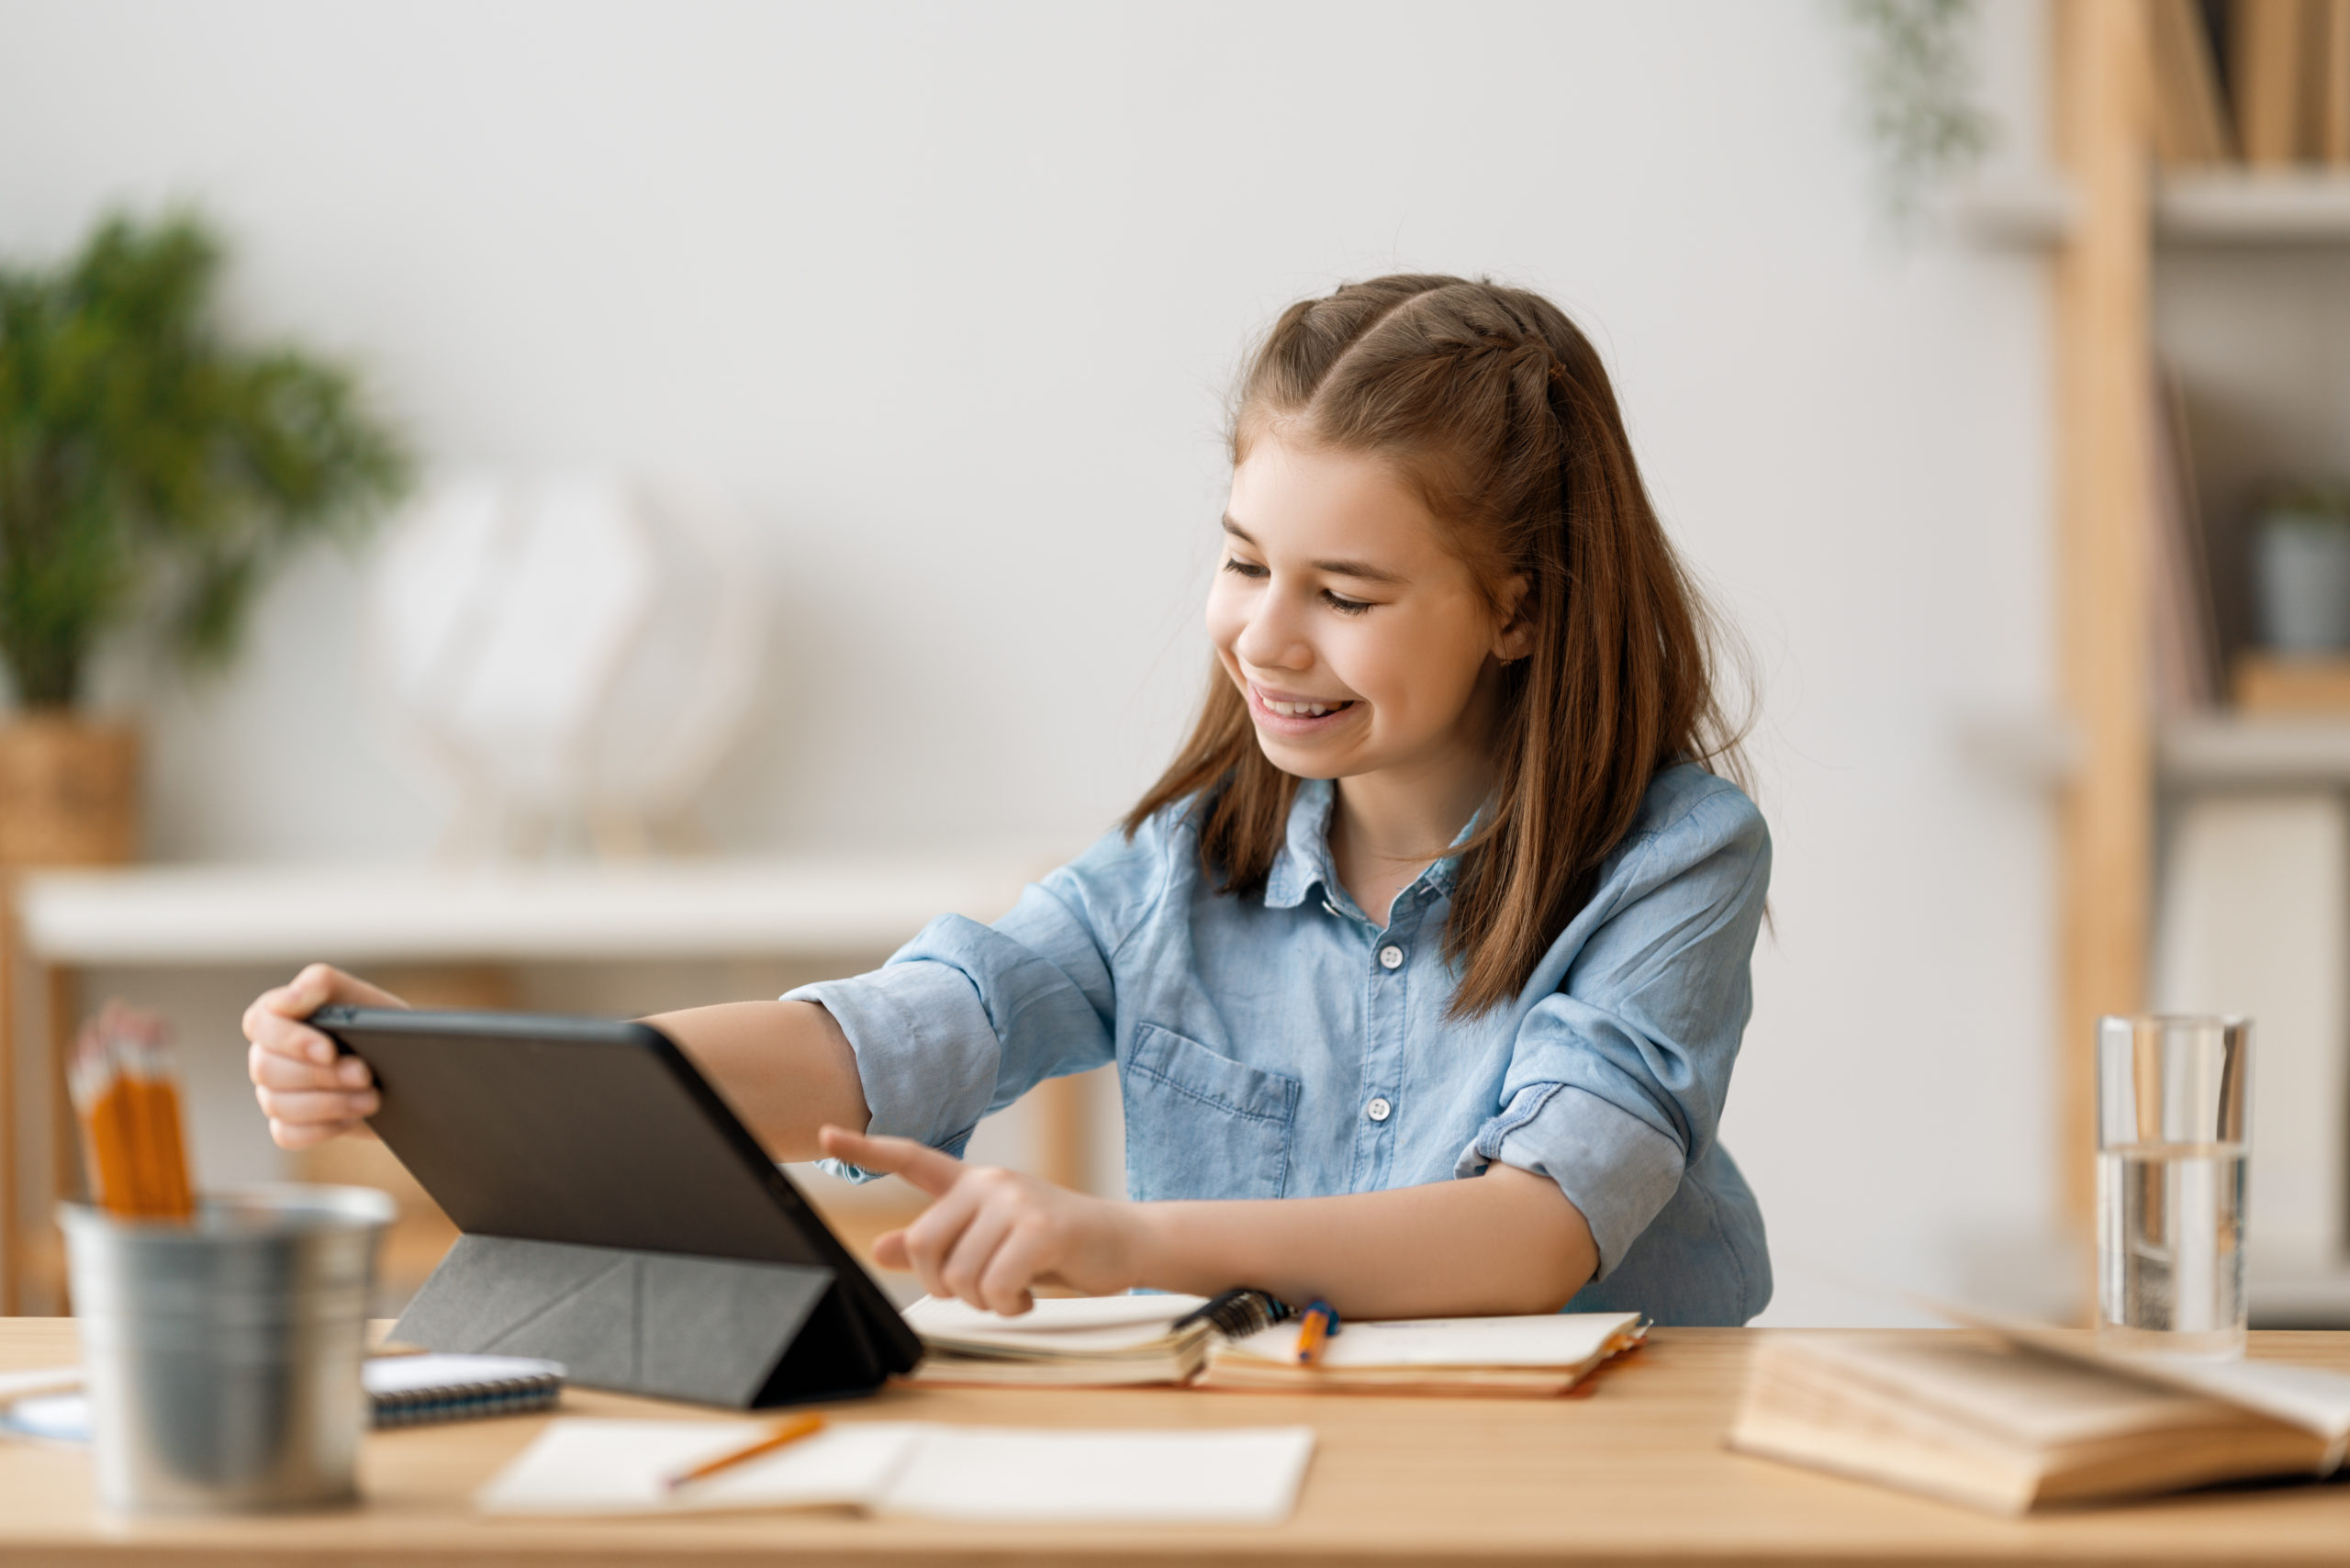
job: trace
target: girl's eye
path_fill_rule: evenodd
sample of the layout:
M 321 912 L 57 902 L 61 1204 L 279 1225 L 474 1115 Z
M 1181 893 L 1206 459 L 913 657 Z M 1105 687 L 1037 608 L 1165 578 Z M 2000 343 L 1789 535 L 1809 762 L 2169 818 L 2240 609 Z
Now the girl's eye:
M 1223 569 L 1248 578 L 1258 578 L 1267 576 L 1267 570 L 1263 566 L 1234 558 L 1226 558 Z
M 1326 588 L 1322 591 L 1322 598 L 1333 609 L 1346 615 L 1360 615 L 1372 607 L 1370 602 L 1348 599 Z

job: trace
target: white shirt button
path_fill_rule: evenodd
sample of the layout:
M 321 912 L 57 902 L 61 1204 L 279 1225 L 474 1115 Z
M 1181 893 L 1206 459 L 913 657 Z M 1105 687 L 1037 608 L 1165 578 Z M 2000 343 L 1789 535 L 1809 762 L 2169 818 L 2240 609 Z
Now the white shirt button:
M 1383 1123 L 1391 1115 L 1393 1107 L 1391 1103 L 1385 1097 L 1374 1097 L 1366 1107 L 1366 1113 L 1370 1119 L 1376 1123 Z
M 1378 960 L 1384 969 L 1391 970 L 1400 968 L 1404 961 L 1404 954 L 1399 946 L 1392 945 L 1382 947 L 1378 955 Z

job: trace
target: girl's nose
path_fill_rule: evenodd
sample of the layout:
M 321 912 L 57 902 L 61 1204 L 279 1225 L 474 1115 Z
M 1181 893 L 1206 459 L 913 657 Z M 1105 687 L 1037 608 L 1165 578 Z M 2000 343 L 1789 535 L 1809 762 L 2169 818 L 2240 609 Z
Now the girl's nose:
M 1313 650 L 1303 635 L 1294 615 L 1280 595 L 1266 594 L 1235 641 L 1235 653 L 1243 663 L 1262 669 L 1302 670 L 1314 663 Z

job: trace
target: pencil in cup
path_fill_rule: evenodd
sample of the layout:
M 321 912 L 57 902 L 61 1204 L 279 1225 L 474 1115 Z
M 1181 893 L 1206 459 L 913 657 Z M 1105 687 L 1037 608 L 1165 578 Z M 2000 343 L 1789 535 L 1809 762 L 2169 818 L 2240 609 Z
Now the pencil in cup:
M 86 1168 L 97 1204 L 108 1212 L 124 1218 L 185 1220 L 195 1212 L 182 1125 L 181 1099 L 171 1059 L 166 1025 L 159 1016 L 112 1001 L 79 1030 L 67 1067 L 68 1088 L 81 1125 Z

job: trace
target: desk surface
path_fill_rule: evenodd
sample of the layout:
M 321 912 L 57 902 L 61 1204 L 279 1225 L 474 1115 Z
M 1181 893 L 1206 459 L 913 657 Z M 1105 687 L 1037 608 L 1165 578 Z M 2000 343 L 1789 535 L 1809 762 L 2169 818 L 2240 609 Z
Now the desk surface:
M 2069 1516 L 2009 1521 L 1726 1451 L 1721 1446 L 1755 1330 L 1660 1330 L 1645 1350 L 1600 1380 L 1590 1397 L 1563 1400 L 1324 1398 L 1192 1392 L 897 1390 L 837 1410 L 844 1419 L 898 1417 L 1059 1427 L 1190 1428 L 1306 1423 L 1321 1436 L 1295 1517 L 1276 1529 L 961 1527 L 791 1513 L 573 1523 L 477 1519 L 467 1495 L 538 1431 L 543 1417 L 374 1434 L 363 1452 L 364 1508 L 318 1516 L 116 1525 L 94 1514 L 84 1451 L 0 1441 L 0 1560 L 121 1563 L 188 1560 L 271 1564 L 516 1564 L 554 1560 L 594 1568 L 807 1553 L 824 1562 L 915 1564 L 1101 1563 L 1139 1568 L 1210 1557 L 1229 1563 L 1453 1563 L 1999 1562 L 2003 1564 L 2340 1562 L 2350 1553 L 2350 1484 L 2211 1492 Z M 0 1320 L 0 1368 L 62 1364 L 74 1355 L 71 1320 Z M 2256 1334 L 2254 1352 L 2350 1369 L 2350 1334 Z M 565 1397 L 568 1414 L 695 1414 L 682 1408 L 576 1390 Z

